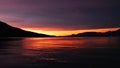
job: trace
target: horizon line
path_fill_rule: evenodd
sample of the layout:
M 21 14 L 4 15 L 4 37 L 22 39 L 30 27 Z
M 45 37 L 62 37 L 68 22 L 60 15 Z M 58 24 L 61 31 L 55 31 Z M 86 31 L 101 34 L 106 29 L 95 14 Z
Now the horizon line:
M 35 33 L 40 33 L 49 35 L 60 36 L 65 36 L 75 34 L 89 32 L 101 32 L 102 33 L 110 31 L 114 31 L 120 29 L 119 27 L 115 27 L 117 28 L 103 28 L 93 29 L 89 29 L 75 30 L 70 30 L 56 31 L 53 30 L 51 31 L 37 30 L 32 29 L 20 28 L 28 31 L 37 32 Z

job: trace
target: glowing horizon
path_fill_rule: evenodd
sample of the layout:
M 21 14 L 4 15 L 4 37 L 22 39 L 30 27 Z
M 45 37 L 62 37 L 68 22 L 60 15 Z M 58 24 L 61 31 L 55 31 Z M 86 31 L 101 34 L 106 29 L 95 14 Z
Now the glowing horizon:
M 25 30 L 34 32 L 39 33 L 50 35 L 61 36 L 63 36 L 75 34 L 86 32 L 101 32 L 114 31 L 119 29 L 119 27 L 117 28 L 106 28 L 92 29 L 88 29 L 74 30 L 57 30 L 59 31 L 55 30 L 47 30 L 49 31 L 45 30 L 42 30 L 29 28 L 21 28 Z
M 63 36 L 75 34 L 86 32 L 101 32 L 114 31 L 120 29 L 120 27 L 116 27 L 106 28 L 95 28 L 81 29 L 75 29 L 69 28 L 65 27 L 67 28 L 63 28 L 61 27 L 62 28 L 58 28 L 56 27 L 57 28 L 49 27 L 38 27 L 40 28 L 36 27 L 32 27 L 32 25 L 34 25 L 33 23 L 30 27 L 30 24 L 26 25 L 28 26 L 22 26 L 22 25 L 18 23 L 18 24 L 13 23 L 15 22 L 9 22 L 9 24 L 15 27 L 21 28 L 21 29 L 34 32 L 39 33 L 50 35 L 61 36 Z

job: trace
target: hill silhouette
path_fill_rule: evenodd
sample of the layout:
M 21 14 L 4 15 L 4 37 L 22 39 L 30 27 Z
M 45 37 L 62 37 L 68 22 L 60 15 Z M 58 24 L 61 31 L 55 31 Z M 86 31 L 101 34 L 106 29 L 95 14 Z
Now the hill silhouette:
M 116 36 L 120 36 L 120 29 L 119 29 L 115 31 L 109 31 L 104 33 L 98 32 L 87 32 L 75 34 L 69 35 L 69 37 L 103 37 Z
M 50 35 L 42 34 L 37 33 L 23 30 L 19 28 L 11 26 L 1 21 L 0 22 L 0 37 L 52 37 Z
M 54 37 L 50 35 L 36 33 L 34 32 L 28 31 L 15 27 L 12 26 L 7 24 L 7 23 L 0 21 L 0 37 Z M 98 32 L 87 32 L 75 34 L 73 34 L 66 37 L 102 37 L 115 36 L 120 36 L 120 29 L 119 29 L 115 31 L 109 31 L 104 33 Z

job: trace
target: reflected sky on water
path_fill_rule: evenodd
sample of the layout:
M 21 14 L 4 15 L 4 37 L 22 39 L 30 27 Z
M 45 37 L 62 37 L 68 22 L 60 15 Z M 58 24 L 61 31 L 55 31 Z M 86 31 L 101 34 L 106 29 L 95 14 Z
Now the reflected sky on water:
M 117 61 L 119 60 L 119 56 L 118 56 L 120 52 L 119 45 L 120 45 L 119 40 L 120 42 L 120 38 L 116 37 L 54 37 L 52 38 L 1 38 L 0 41 L 0 62 L 2 66 L 6 66 L 6 63 L 9 66 L 15 66 L 13 65 L 20 66 L 31 66 L 28 64 L 34 64 L 38 66 L 41 64 L 42 65 L 44 65 L 44 62 L 52 62 L 69 63 L 75 63 L 90 64 L 94 64 L 98 61 L 101 61 L 103 58 L 106 62 L 107 61 L 111 59 Z

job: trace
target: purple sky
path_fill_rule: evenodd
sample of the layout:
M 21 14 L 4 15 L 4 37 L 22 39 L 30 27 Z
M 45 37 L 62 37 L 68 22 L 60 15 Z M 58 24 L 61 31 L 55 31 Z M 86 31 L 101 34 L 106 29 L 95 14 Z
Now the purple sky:
M 120 0 L 0 0 L 0 20 L 7 22 L 10 24 L 25 28 L 47 28 L 52 30 L 55 29 L 62 30 L 60 29 L 69 30 L 74 30 L 85 29 L 102 28 L 120 27 L 120 4 L 119 4 L 120 2 L 117 2 Z

